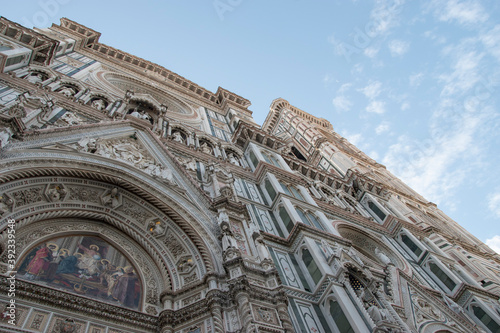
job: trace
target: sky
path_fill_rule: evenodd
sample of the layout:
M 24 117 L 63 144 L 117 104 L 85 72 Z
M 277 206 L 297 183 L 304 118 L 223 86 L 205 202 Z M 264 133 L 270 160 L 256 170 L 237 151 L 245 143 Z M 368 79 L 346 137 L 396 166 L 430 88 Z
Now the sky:
M 220 86 L 251 100 L 256 123 L 262 124 L 274 99 L 282 97 L 302 110 L 330 121 L 336 131 L 372 157 L 481 240 L 500 253 L 500 2 L 495 0 L 318 0 L 314 2 L 302 0 L 255 0 L 129 1 L 25 0 L 20 3 L 11 1 L 1 4 L 0 15 L 28 27 L 46 28 L 64 16 L 102 33 L 101 42 L 161 65 L 214 92 Z

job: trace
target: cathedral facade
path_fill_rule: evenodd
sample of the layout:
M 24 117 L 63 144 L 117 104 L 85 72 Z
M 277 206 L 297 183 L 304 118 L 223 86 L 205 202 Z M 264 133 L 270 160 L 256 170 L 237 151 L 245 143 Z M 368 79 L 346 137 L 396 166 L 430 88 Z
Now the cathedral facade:
M 393 332 L 500 332 L 500 256 L 380 165 L 334 131 L 329 122 L 298 109 L 282 98 L 273 101 L 263 126 L 253 121 L 250 101 L 221 87 L 214 93 L 161 66 L 99 42 L 100 33 L 66 18 L 48 29 L 30 29 L 0 17 L 0 297 L 1 315 L 0 332 L 118 333 L 123 332 L 201 333 L 222 332 L 334 332 L 338 333 Z

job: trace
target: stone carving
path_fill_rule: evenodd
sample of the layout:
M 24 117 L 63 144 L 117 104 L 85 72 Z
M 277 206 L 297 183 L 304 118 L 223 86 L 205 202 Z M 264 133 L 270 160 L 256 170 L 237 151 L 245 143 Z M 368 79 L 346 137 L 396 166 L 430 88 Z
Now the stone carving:
M 66 86 L 65 86 L 61 89 L 57 91 L 67 97 L 71 97 L 75 95 L 76 94 L 76 90 L 74 88 Z
M 229 218 L 228 214 L 224 211 L 220 211 L 218 216 L 218 220 L 219 224 L 220 225 L 225 222 L 225 223 L 229 223 Z
M 43 82 L 46 78 L 46 76 L 44 76 L 44 74 L 37 72 L 33 72 L 26 76 L 26 79 L 33 84 L 35 84 Z
M 102 99 L 96 99 L 92 101 L 91 106 L 96 109 L 100 111 L 106 108 L 105 103 Z
M 228 155 L 228 159 L 230 163 L 235 165 L 239 166 L 240 164 L 237 159 L 233 153 L 229 153 Z
M 65 185 L 59 184 L 55 184 L 57 185 L 49 185 L 46 190 L 45 194 L 49 201 L 54 202 L 63 201 L 67 193 L 67 191 L 64 186 Z
M 154 217 L 151 213 L 142 206 L 139 205 L 129 200 L 122 199 L 123 203 L 118 209 L 128 215 L 142 224 L 145 225 L 147 221 L 148 220 L 153 217 Z
M 37 202 L 43 201 L 43 195 L 42 197 L 43 189 L 40 187 L 30 187 L 32 188 L 19 190 L 17 191 L 12 193 L 12 196 L 17 207 L 36 203 Z
M 121 194 L 119 194 L 118 188 L 113 188 L 113 189 L 107 192 L 101 197 L 101 201 L 103 205 L 108 206 L 112 208 L 116 208 L 122 204 L 122 198 Z
M 0 149 L 5 147 L 10 141 L 12 134 L 12 132 L 10 128 L 4 128 L 0 129 Z
M 381 251 L 380 251 L 378 247 L 375 247 L 375 254 L 380 261 L 384 264 L 387 265 L 394 265 L 390 259 L 386 254 Z
M 162 226 L 162 222 L 160 221 L 156 221 L 154 224 L 150 225 L 149 230 L 152 234 L 156 236 L 160 236 L 164 234 L 165 230 L 166 229 Z
M 184 140 L 184 139 L 182 135 L 179 131 L 176 131 L 172 133 L 173 140 L 180 143 L 185 143 Z
M 144 120 L 150 121 L 151 120 L 151 116 L 143 110 L 140 110 L 140 112 L 137 106 L 130 114 L 132 116 L 139 119 Z
M 328 243 L 323 239 L 321 239 L 321 249 L 327 261 L 335 254 L 334 252 Z
M 14 202 L 10 197 L 5 194 L 1 195 L 0 196 L 0 216 L 2 216 L 6 213 L 12 212 L 11 211 L 12 207 L 14 203 Z
M 386 311 L 385 313 L 385 309 L 381 309 L 376 305 L 373 303 L 369 304 L 366 304 L 368 314 L 369 314 L 375 324 L 379 323 L 379 322 L 387 320 L 388 317 Z
M 64 115 L 60 117 L 56 123 L 56 125 L 65 126 L 79 125 L 86 122 L 81 118 L 81 117 L 76 114 L 72 112 L 68 111 L 69 112 L 64 113 Z
M 200 147 L 201 151 L 207 154 L 208 154 L 212 155 L 213 151 L 211 147 L 205 142 L 203 142 Z
M 270 259 L 270 254 L 268 249 L 266 245 L 262 236 L 260 236 L 255 239 L 255 243 L 260 260 L 269 259 Z
M 73 333 L 78 331 L 79 325 L 76 324 L 73 319 L 68 318 L 64 320 L 58 319 L 57 319 L 56 323 L 52 332 L 55 333 Z
M 364 267 L 364 263 L 363 262 L 358 255 L 356 251 L 351 246 L 348 251 L 348 255 L 356 262 L 363 267 Z
M 180 274 L 186 273 L 190 272 L 193 267 L 194 267 L 194 263 L 192 257 L 188 256 L 190 257 L 184 257 L 179 260 L 177 264 L 177 269 Z
M 92 202 L 97 203 L 99 202 L 100 192 L 95 190 L 84 187 L 69 187 L 69 193 L 68 200 L 73 200 L 87 202 Z
M 174 257 L 178 257 L 183 254 L 187 252 L 186 251 L 183 246 L 176 237 L 176 236 L 170 233 L 164 241 L 164 243 L 167 247 L 170 252 Z
M 226 221 L 221 224 L 221 237 L 222 247 L 224 251 L 230 248 L 236 248 L 238 247 L 237 242 L 232 231 L 231 230 L 229 225 Z

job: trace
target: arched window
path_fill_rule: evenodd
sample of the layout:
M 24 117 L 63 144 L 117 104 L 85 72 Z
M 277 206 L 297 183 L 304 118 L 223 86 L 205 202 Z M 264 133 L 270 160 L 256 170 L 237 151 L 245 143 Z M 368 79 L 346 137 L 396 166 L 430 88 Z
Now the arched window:
M 280 184 L 283 190 L 286 194 L 291 196 L 294 197 L 299 200 L 304 201 L 304 199 L 302 195 L 298 189 L 294 186 L 290 185 L 287 185 L 280 181 Z
M 500 332 L 500 325 L 487 313 L 480 307 L 473 304 L 472 309 L 474 316 L 478 319 L 486 326 L 489 331 L 493 333 Z
M 277 194 L 275 190 L 270 181 L 266 178 L 264 182 L 265 188 L 268 193 L 271 200 L 274 200 Z
M 313 213 L 309 212 L 310 211 L 304 212 L 303 210 L 296 207 L 296 211 L 300 217 L 304 224 L 306 224 L 310 226 L 313 226 L 321 230 L 324 230 L 317 217 Z
M 368 206 L 373 213 L 382 221 L 386 218 L 386 214 L 378 207 L 378 205 L 371 201 L 368 201 Z
M 285 207 L 281 206 L 279 210 L 279 215 L 288 232 L 291 232 L 293 228 L 294 224 L 291 219 L 288 213 L 285 208 Z
M 262 155 L 266 162 L 277 167 L 281 167 L 281 165 L 277 158 L 273 155 L 266 153 L 267 152 L 262 152 Z
M 456 283 L 435 263 L 434 262 L 430 262 L 429 264 L 429 268 L 432 273 L 451 291 L 456 287 Z
M 410 237 L 405 234 L 404 233 L 401 237 L 402 242 L 406 245 L 407 248 L 411 251 L 418 257 L 422 254 L 422 251 L 418 246 Z
M 330 315 L 335 323 L 336 326 L 340 333 L 354 333 L 354 331 L 347 318 L 340 305 L 337 301 L 331 300 L 329 301 Z
M 318 284 L 322 277 L 322 274 L 319 268 L 313 258 L 309 250 L 307 249 L 303 249 L 302 252 L 302 259 L 311 277 L 315 284 Z

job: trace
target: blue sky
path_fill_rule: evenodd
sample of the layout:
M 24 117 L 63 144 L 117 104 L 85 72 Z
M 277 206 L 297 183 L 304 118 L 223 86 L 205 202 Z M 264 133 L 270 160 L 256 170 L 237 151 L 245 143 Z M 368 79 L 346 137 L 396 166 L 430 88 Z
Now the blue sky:
M 0 15 L 26 26 L 48 27 L 64 16 L 102 32 L 101 42 L 157 63 L 213 91 L 221 86 L 251 100 L 255 120 L 262 125 L 273 99 L 280 97 L 287 99 L 293 105 L 331 122 L 335 130 L 382 164 L 480 239 L 500 251 L 500 111 L 500 2 L 492 0 L 440 0 L 410 1 L 398 0 L 358 1 L 322 0 L 314 2 L 299 0 L 252 1 L 248 0 L 182 1 L 107 1 L 42 0 L 22 1 L 23 7 L 11 1 L 1 5 Z

